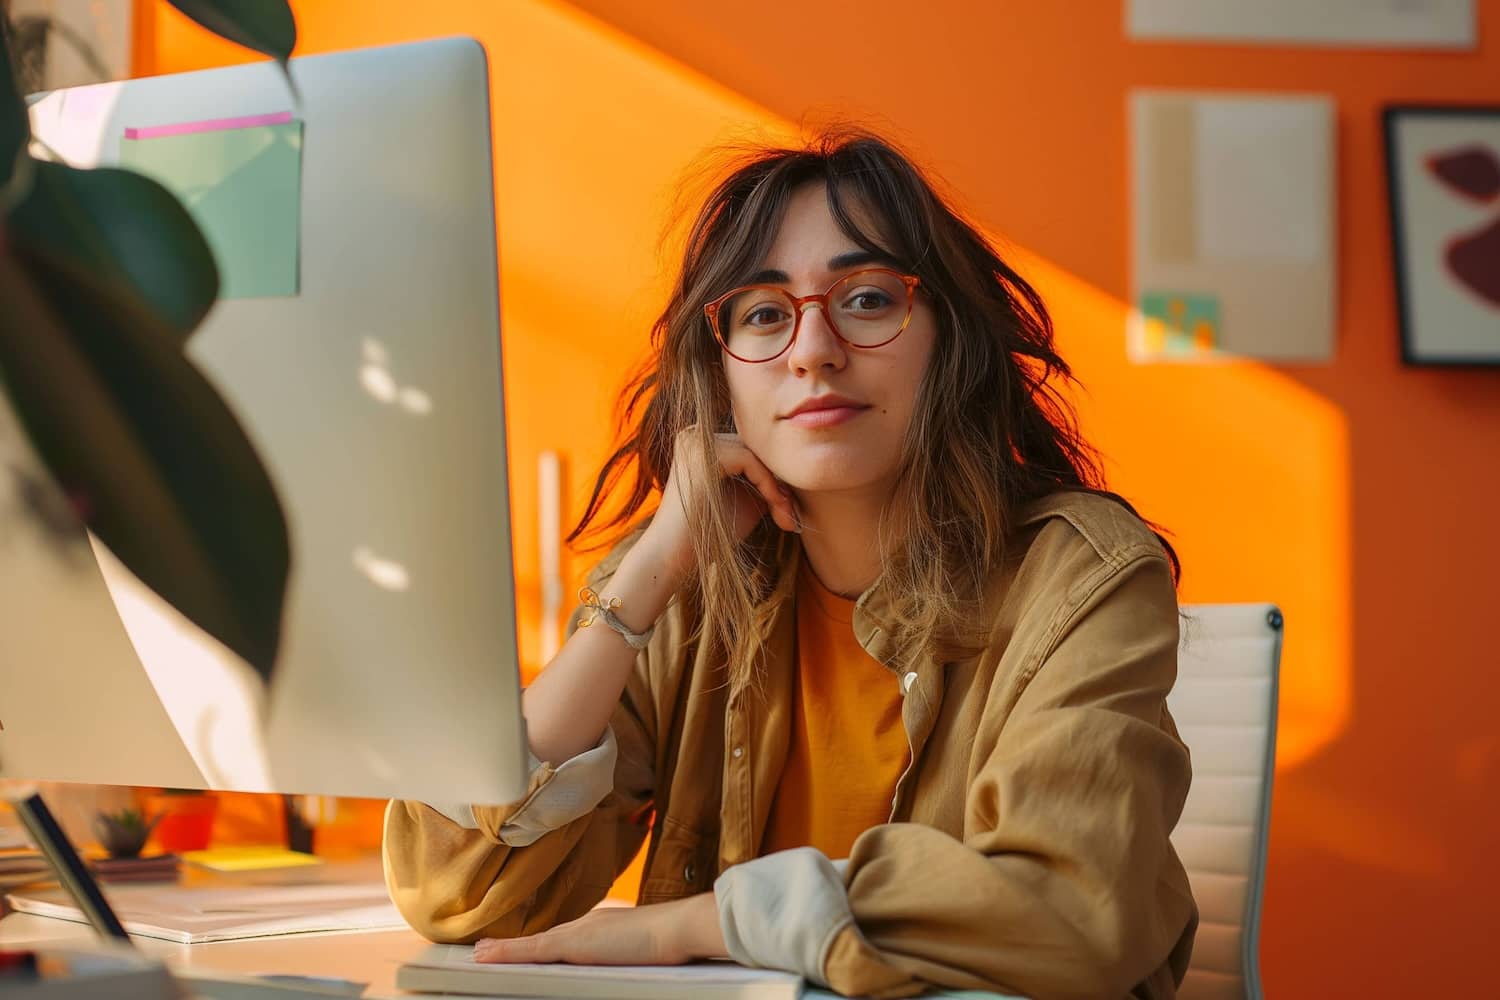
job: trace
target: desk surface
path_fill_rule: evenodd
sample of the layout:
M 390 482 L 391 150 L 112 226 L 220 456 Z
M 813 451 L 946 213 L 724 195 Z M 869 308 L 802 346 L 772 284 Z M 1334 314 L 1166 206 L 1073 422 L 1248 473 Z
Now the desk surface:
M 371 1000 L 412 1000 L 423 995 L 396 990 L 395 975 L 401 963 L 415 959 L 431 945 L 412 930 L 306 934 L 192 945 L 142 938 L 135 939 L 142 953 L 165 960 L 174 970 L 254 975 L 271 973 L 339 978 L 369 984 L 362 997 Z M 95 939 L 93 928 L 56 919 L 16 913 L 0 919 L 0 949 L 87 944 Z M 1021 1000 L 988 993 L 964 991 L 937 994 L 937 1000 Z M 825 990 L 807 989 L 803 1000 L 843 1000 Z
M 400 964 L 416 958 L 430 943 L 411 930 L 304 934 L 190 945 L 145 938 L 133 939 L 142 953 L 165 960 L 173 969 L 203 973 L 280 974 L 332 977 L 370 984 L 363 996 L 373 998 L 412 997 L 395 989 L 395 975 Z M 0 949 L 19 949 L 46 946 L 86 946 L 97 939 L 91 927 L 51 918 L 15 913 L 0 919 Z
M 418 958 L 431 944 L 411 929 L 394 930 L 310 933 L 188 945 L 156 939 L 138 937 L 132 939 L 143 954 L 161 959 L 177 971 L 262 975 L 271 974 L 328 977 L 368 984 L 362 997 L 371 1000 L 408 1000 L 425 995 L 397 991 L 394 980 L 400 964 Z M 97 939 L 92 926 L 31 914 L 11 913 L 0 920 L 0 950 L 46 947 L 86 947 Z M 354 873 L 378 879 L 378 862 L 338 863 L 292 871 L 309 880 L 347 879 Z M 185 880 L 192 883 L 251 884 L 263 877 L 277 877 L 277 872 L 220 876 L 191 872 Z M 963 991 L 937 995 L 955 1000 L 1015 1000 L 994 994 Z M 835 994 L 808 988 L 803 1000 L 840 1000 Z
M 331 977 L 369 984 L 365 998 L 413 997 L 397 991 L 394 984 L 399 965 L 417 957 L 430 944 L 411 929 L 392 930 L 296 934 L 189 945 L 143 937 L 132 938 L 141 953 L 164 960 L 175 969 L 250 975 L 273 974 Z M 246 886 L 263 881 L 382 881 L 379 857 L 332 861 L 318 866 L 226 874 L 185 867 L 181 882 L 188 885 Z M 12 913 L 0 920 L 0 948 L 87 946 L 97 938 L 89 925 L 28 914 Z

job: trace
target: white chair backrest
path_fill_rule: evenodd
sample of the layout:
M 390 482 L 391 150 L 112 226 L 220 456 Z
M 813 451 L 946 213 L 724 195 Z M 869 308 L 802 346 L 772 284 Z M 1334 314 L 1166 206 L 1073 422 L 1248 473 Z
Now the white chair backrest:
M 1192 755 L 1193 782 L 1172 841 L 1187 870 L 1201 916 L 1189 970 L 1178 996 L 1183 1000 L 1260 1000 L 1262 994 L 1259 971 L 1259 924 L 1267 848 L 1276 727 L 1279 662 L 1283 624 L 1281 612 L 1270 604 L 1184 606 L 1177 682 L 1168 699 L 1169 708 Z

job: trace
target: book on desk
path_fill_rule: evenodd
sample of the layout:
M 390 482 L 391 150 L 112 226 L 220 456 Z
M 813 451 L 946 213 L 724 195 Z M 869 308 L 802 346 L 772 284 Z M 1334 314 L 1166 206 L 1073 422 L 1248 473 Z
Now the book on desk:
M 398 988 L 412 991 L 497 996 L 596 998 L 600 1000 L 798 1000 L 804 980 L 797 975 L 780 971 L 748 968 L 730 962 L 712 961 L 676 966 L 594 966 L 555 964 L 485 964 L 474 962 L 472 945 L 435 945 L 417 960 L 403 964 L 395 977 Z
M 187 945 L 277 935 L 338 931 L 397 929 L 407 926 L 388 897 L 384 883 L 345 882 L 339 883 L 315 882 L 289 885 L 130 885 L 113 887 L 109 897 L 127 932 Z M 60 888 L 11 892 L 6 900 L 15 911 L 83 923 L 88 921 L 71 897 Z

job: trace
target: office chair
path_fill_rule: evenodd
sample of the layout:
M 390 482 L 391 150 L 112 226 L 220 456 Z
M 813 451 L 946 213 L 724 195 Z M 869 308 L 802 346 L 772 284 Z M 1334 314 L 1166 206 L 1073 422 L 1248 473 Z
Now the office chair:
M 1193 780 L 1181 819 L 1171 838 L 1186 868 L 1201 917 L 1188 973 L 1178 995 L 1183 1000 L 1260 1000 L 1262 994 L 1259 970 L 1259 922 L 1264 881 L 1275 748 L 1279 667 L 1283 622 L 1279 609 L 1267 604 L 1184 606 L 1177 683 L 1168 698 L 1169 708 L 1192 754 Z

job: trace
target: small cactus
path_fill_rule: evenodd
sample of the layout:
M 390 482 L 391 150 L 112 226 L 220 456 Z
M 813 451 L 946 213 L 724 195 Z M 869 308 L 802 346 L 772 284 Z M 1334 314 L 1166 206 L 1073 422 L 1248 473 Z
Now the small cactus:
M 141 811 L 127 808 L 115 813 L 100 812 L 96 814 L 94 827 L 102 845 L 111 858 L 137 858 L 161 816 L 157 815 L 148 820 Z

